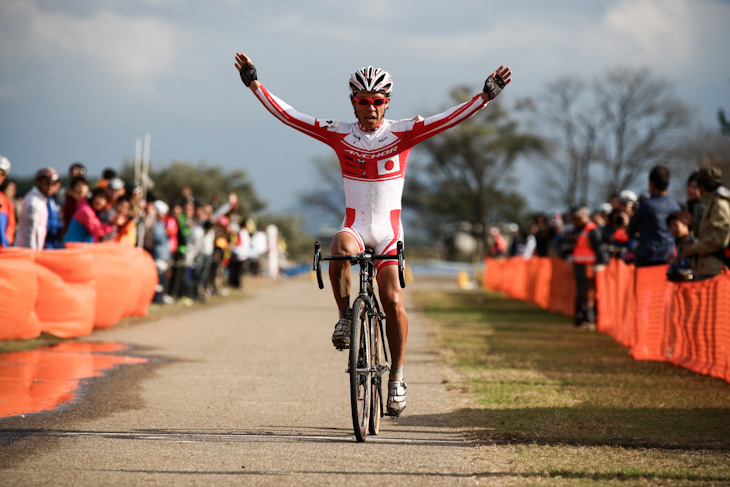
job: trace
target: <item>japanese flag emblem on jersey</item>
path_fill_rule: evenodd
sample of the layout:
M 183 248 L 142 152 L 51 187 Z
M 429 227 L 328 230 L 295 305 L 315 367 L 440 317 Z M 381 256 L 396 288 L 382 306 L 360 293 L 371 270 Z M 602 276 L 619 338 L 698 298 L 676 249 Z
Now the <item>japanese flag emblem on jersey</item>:
M 397 154 L 385 159 L 378 160 L 377 164 L 378 176 L 392 174 L 400 172 L 399 156 Z

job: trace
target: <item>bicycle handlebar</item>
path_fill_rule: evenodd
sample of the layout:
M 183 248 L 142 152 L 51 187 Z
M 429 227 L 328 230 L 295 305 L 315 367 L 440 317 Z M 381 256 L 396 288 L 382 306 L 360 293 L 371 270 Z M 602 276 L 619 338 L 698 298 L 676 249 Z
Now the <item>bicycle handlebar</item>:
M 314 247 L 314 254 L 313 269 L 316 273 L 319 288 L 323 290 L 324 286 L 321 275 L 321 263 L 324 259 L 328 261 L 333 260 L 349 261 L 352 264 L 375 260 L 398 260 L 398 269 L 399 281 L 401 288 L 405 288 L 404 262 L 403 249 L 403 242 L 397 241 L 397 254 L 392 254 L 380 255 L 363 252 L 358 254 L 346 255 L 321 255 L 320 246 L 320 242 L 315 242 Z

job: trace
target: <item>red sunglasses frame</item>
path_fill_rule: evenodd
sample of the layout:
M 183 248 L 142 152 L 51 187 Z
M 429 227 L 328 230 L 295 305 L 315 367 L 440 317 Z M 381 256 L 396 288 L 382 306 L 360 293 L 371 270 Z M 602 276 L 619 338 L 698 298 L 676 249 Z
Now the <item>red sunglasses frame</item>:
M 388 99 L 387 97 L 374 97 L 376 98 L 360 97 L 354 96 L 353 99 L 359 105 L 364 107 L 368 106 L 372 103 L 376 107 L 380 106 L 385 105 Z

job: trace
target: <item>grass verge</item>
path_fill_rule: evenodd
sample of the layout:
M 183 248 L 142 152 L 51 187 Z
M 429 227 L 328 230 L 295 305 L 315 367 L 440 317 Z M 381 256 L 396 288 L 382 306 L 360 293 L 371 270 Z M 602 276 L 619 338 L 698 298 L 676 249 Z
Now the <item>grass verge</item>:
M 460 386 L 471 395 L 471 406 L 455 413 L 454 422 L 471 430 L 480 448 L 486 477 L 525 483 L 557 485 L 730 485 L 730 384 L 665 363 L 632 360 L 627 350 L 605 334 L 574 329 L 571 318 L 547 312 L 533 305 L 481 291 L 443 291 L 430 289 L 414 293 L 415 300 L 437 326 L 440 342 L 450 362 L 464 380 Z M 495 478 L 495 464 L 483 461 L 497 453 L 506 458 L 503 476 Z

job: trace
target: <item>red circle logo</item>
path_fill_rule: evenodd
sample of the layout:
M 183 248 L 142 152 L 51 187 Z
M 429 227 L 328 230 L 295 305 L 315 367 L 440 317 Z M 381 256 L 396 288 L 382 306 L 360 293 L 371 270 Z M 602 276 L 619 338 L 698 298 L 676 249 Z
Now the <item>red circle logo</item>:
M 388 160 L 385 164 L 384 166 L 385 170 L 390 171 L 394 170 L 395 164 L 393 160 Z

